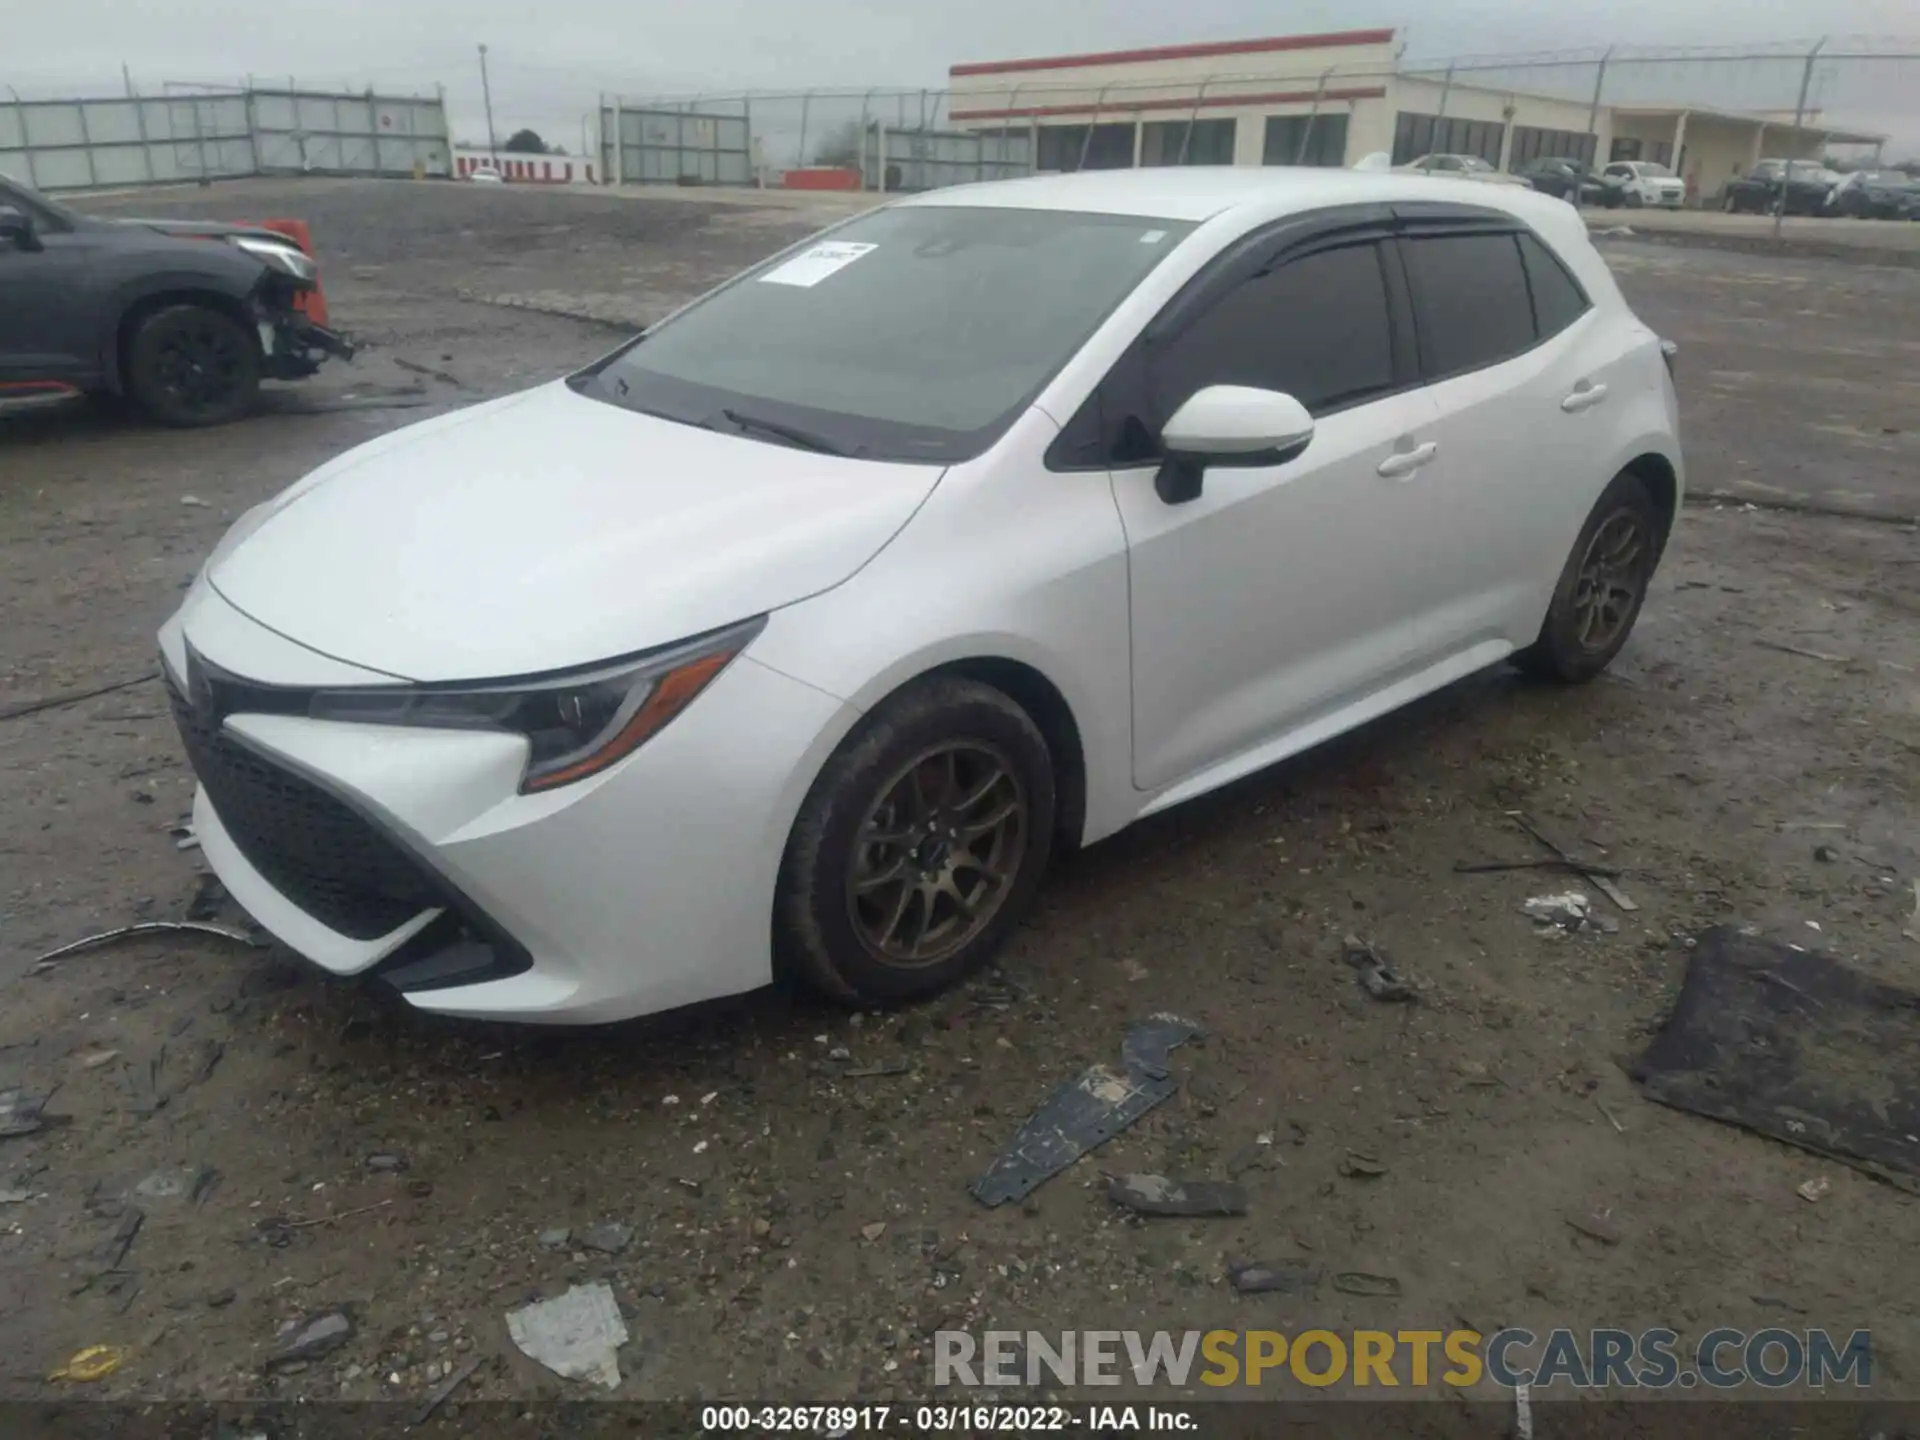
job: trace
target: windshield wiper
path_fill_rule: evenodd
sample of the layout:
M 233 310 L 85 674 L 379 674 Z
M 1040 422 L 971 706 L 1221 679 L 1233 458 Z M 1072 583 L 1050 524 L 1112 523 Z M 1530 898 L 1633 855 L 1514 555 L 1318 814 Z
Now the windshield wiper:
M 750 415 L 729 407 L 718 412 L 739 430 L 745 432 L 756 431 L 803 449 L 823 454 L 846 457 L 853 453 L 846 448 L 813 432 L 781 422 Z

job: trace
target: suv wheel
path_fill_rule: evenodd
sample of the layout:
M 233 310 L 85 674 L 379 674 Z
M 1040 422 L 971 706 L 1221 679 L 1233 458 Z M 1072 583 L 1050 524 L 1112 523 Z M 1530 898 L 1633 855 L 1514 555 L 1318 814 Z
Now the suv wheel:
M 163 308 L 142 319 L 128 341 L 124 382 L 128 394 L 155 422 L 180 427 L 215 425 L 237 419 L 250 409 L 257 393 L 262 367 L 258 340 L 240 323 L 220 311 L 202 305 L 184 304 Z
M 1603 671 L 1627 641 L 1646 595 L 1662 547 L 1658 512 L 1643 481 L 1625 471 L 1614 478 L 1590 514 L 1565 565 L 1535 644 L 1513 656 L 1513 663 L 1526 674 L 1565 683 L 1585 682 Z
M 936 677 L 911 687 L 884 704 L 828 763 L 804 802 L 786 851 L 776 902 L 776 940 L 783 962 L 832 998 L 866 1005 L 899 1003 L 941 990 L 988 960 L 1018 922 L 1047 867 L 1055 821 L 1055 782 L 1045 738 L 1025 711 L 997 688 L 958 677 Z

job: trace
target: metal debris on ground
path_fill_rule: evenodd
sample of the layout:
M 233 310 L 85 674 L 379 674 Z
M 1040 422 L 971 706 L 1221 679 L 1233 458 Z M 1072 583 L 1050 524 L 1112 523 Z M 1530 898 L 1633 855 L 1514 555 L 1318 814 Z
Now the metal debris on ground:
M 1228 1269 L 1229 1280 L 1236 1292 L 1243 1294 L 1273 1293 L 1300 1294 L 1317 1289 L 1322 1273 L 1299 1260 L 1273 1263 L 1246 1263 L 1230 1265 Z
M 28 1135 L 40 1130 L 44 1123 L 42 1113 L 52 1093 L 33 1095 L 18 1089 L 0 1091 L 0 1138 L 9 1138 Z
M 1179 1089 L 1169 1070 L 1171 1050 L 1201 1035 L 1200 1027 L 1176 1016 L 1161 1014 L 1129 1027 L 1121 1046 L 1122 1069 L 1097 1064 L 1061 1085 L 1023 1125 L 986 1172 L 971 1184 L 971 1194 L 990 1207 L 1021 1198 L 1087 1153 L 1115 1137 Z
M 1113 1176 L 1109 1180 L 1109 1198 L 1115 1203 L 1138 1214 L 1152 1216 L 1197 1217 L 1241 1216 L 1247 1212 L 1247 1194 L 1241 1186 L 1228 1182 L 1200 1181 L 1175 1181 L 1159 1175 L 1133 1174 Z
M 555 1299 L 534 1303 L 506 1314 L 508 1333 L 519 1350 L 563 1378 L 588 1380 L 612 1390 L 621 1384 L 616 1351 L 631 1338 L 611 1289 L 604 1281 L 573 1287 Z
M 1619 1245 L 1624 1238 L 1623 1232 L 1610 1216 L 1595 1212 L 1570 1214 L 1564 1217 L 1566 1224 L 1579 1234 L 1609 1246 Z
M 1890 1064 L 1890 1057 L 1920 1054 L 1920 993 L 1880 982 L 1830 958 L 1719 926 L 1698 939 L 1672 1013 L 1632 1071 L 1648 1098 L 1838 1160 L 1913 1193 L 1920 1191 L 1920 1078 L 1911 1065 Z
M 470 1358 L 436 1389 L 415 1413 L 411 1422 L 415 1427 L 424 1424 L 455 1391 L 476 1373 L 482 1364 L 484 1357 L 476 1356 Z
M 1576 857 L 1537 828 L 1525 815 L 1518 812 L 1510 812 L 1511 818 L 1537 842 L 1552 853 L 1567 868 L 1587 879 L 1624 913 L 1638 912 L 1639 906 L 1614 883 L 1612 877 L 1616 872 L 1589 865 Z
M 88 1346 L 73 1355 L 64 1366 L 49 1373 L 48 1382 L 94 1382 L 109 1377 L 121 1368 L 128 1354 L 123 1348 L 103 1345 Z
M 1374 999 L 1389 1003 L 1416 1003 L 1418 996 L 1412 986 L 1399 977 L 1379 955 L 1372 945 L 1356 936 L 1348 935 L 1344 942 L 1346 962 L 1355 969 L 1357 982 Z
M 0 720 L 9 720 L 68 706 L 88 700 L 134 687 L 159 678 L 160 673 L 157 669 L 147 671 L 133 677 L 80 691 L 63 693 L 33 701 L 22 702 L 0 708 Z
M 355 1326 L 345 1311 L 333 1310 L 314 1315 L 294 1327 L 265 1363 L 265 1368 L 270 1371 L 320 1358 L 345 1345 L 355 1334 Z
M 1753 642 L 1757 647 L 1826 663 L 1843 665 L 1852 663 L 1851 657 L 1811 649 L 1794 645 L 1761 639 Z
M 198 921 L 155 921 L 136 923 L 91 935 L 49 951 L 35 958 L 32 973 L 40 973 L 64 958 L 120 940 L 149 934 L 182 933 L 202 934 L 233 941 L 258 948 L 267 948 L 270 942 L 251 932 L 234 927 Z
M 1363 1296 L 1382 1297 L 1396 1297 L 1402 1294 L 1401 1282 L 1395 1277 L 1364 1272 L 1342 1272 L 1334 1277 L 1334 1288 L 1343 1293 Z
M 843 1078 L 872 1078 L 901 1075 L 910 1072 L 910 1062 L 903 1059 L 849 1069 L 843 1072 Z

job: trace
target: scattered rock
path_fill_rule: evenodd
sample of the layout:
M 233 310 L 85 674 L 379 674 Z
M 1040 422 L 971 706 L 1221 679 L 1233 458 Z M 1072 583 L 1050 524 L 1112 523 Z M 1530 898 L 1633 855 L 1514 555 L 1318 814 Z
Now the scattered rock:
M 886 1222 L 873 1222 L 862 1226 L 860 1233 L 868 1243 L 878 1242 L 886 1232 L 887 1226 Z
M 571 1230 L 566 1227 L 556 1227 L 539 1232 L 537 1243 L 544 1249 L 557 1251 L 567 1249 L 571 1238 Z
M 9 1138 L 31 1134 L 42 1128 L 42 1111 L 50 1096 L 45 1094 L 33 1095 L 17 1090 L 0 1091 L 0 1138 Z
M 1384 962 L 1372 945 L 1356 936 L 1348 935 L 1344 942 L 1346 962 L 1355 969 L 1357 982 L 1374 999 L 1388 1003 L 1412 1003 L 1418 1000 L 1417 992 Z
M 1387 1173 L 1387 1166 L 1374 1157 L 1350 1151 L 1339 1163 L 1338 1170 L 1342 1176 L 1350 1178 L 1379 1178 Z
M 404 1156 L 393 1153 L 378 1153 L 367 1156 L 366 1167 L 370 1173 L 381 1174 L 398 1174 L 408 1169 L 408 1162 Z
M 1524 913 L 1534 920 L 1538 932 L 1544 934 L 1575 933 L 1592 925 L 1592 911 L 1590 898 L 1581 892 L 1565 892 L 1529 898 L 1523 906 Z
M 85 1054 L 78 1058 L 82 1069 L 95 1070 L 110 1064 L 119 1058 L 121 1052 L 115 1048 Z
M 295 1327 L 277 1350 L 266 1360 L 266 1369 L 272 1371 L 312 1361 L 341 1348 L 353 1337 L 355 1330 L 352 1320 L 345 1312 L 336 1310 L 315 1315 Z
M 179 503 L 185 506 L 193 508 L 208 508 L 208 502 L 197 495 L 189 494 L 180 495 Z
M 1796 1187 L 1796 1193 L 1804 1200 L 1810 1203 L 1816 1203 L 1827 1195 L 1831 1189 L 1831 1181 L 1826 1176 L 1818 1176 L 1807 1181 Z
M 233 1303 L 237 1297 L 237 1292 L 230 1288 L 210 1293 L 206 1298 L 205 1302 L 208 1308 L 217 1309 L 223 1308 Z
M 602 1281 L 586 1286 L 575 1286 L 555 1299 L 535 1303 L 506 1314 L 509 1336 L 522 1352 L 564 1378 L 589 1380 L 612 1390 L 621 1384 L 616 1352 L 630 1337 L 610 1287 Z
M 630 1243 L 634 1232 L 631 1226 L 614 1222 L 606 1222 L 589 1228 L 579 1235 L 578 1242 L 582 1247 L 610 1255 L 617 1255 L 623 1252 Z
M 33 1198 L 33 1192 L 26 1189 L 10 1189 L 0 1189 L 0 1205 L 25 1203 Z
M 198 1177 L 198 1172 L 192 1170 L 180 1171 L 155 1171 L 140 1180 L 133 1188 L 133 1193 L 146 1200 L 170 1200 L 186 1197 Z
M 1839 851 L 1833 846 L 1829 844 L 1821 844 L 1814 849 L 1814 858 L 1818 861 L 1824 863 L 1836 863 L 1840 858 Z
M 1231 1182 L 1195 1181 L 1173 1181 L 1158 1175 L 1121 1175 L 1110 1179 L 1109 1198 L 1123 1207 L 1143 1215 L 1195 1217 L 1244 1215 L 1248 1206 L 1244 1188 Z

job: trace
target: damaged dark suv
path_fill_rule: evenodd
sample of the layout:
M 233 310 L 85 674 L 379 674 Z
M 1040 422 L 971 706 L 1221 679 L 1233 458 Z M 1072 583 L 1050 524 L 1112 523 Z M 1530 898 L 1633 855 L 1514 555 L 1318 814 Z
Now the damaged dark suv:
M 273 230 L 221 222 L 108 220 L 81 215 L 0 176 L 0 393 L 76 391 L 125 396 L 155 421 L 176 427 L 221 424 L 249 411 L 262 378 L 295 379 L 313 374 L 328 354 L 351 358 L 351 345 L 304 314 L 301 298 L 317 289 L 317 266 L 292 239 Z

